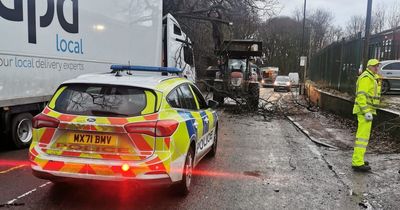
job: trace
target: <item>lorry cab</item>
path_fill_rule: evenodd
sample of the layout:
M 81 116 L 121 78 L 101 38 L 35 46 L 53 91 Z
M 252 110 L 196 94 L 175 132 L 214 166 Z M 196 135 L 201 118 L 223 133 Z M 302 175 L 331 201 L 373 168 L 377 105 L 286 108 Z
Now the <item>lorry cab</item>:
M 179 68 L 183 70 L 183 76 L 191 81 L 195 82 L 196 78 L 196 74 L 195 70 L 193 48 L 192 43 L 188 36 L 184 33 L 180 26 L 178 22 L 171 14 L 166 14 L 163 19 L 163 47 L 162 54 L 163 52 L 162 61 L 162 66 L 175 67 Z

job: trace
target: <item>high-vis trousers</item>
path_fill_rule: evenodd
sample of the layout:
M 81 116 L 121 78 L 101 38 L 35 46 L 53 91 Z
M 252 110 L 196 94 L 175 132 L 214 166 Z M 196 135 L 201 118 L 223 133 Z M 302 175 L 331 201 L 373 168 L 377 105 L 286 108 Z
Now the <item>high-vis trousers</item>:
M 364 165 L 364 157 L 366 150 L 370 138 L 372 123 L 372 121 L 366 121 L 364 115 L 360 114 L 357 115 L 358 121 L 358 127 L 356 135 L 356 139 L 354 147 L 354 151 L 352 159 L 352 165 L 355 166 L 360 166 Z

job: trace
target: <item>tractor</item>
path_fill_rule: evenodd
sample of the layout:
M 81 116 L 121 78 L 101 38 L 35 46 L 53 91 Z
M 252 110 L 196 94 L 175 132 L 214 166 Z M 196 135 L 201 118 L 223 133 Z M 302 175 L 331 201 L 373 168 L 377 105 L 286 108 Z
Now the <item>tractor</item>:
M 217 72 L 214 81 L 214 86 L 213 99 L 223 106 L 225 97 L 234 98 L 245 102 L 251 109 L 258 109 L 260 90 L 260 85 L 259 81 L 261 80 L 259 69 L 254 65 L 257 58 L 262 56 L 262 42 L 251 40 L 230 40 L 228 41 L 224 41 L 220 49 L 216 50 L 216 53 L 219 60 L 219 72 Z

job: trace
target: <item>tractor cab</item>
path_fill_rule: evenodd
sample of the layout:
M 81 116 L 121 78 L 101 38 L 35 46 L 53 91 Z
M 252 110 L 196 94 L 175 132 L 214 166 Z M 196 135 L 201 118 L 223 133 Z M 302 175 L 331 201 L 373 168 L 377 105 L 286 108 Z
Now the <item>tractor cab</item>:
M 214 82 L 215 89 L 213 98 L 222 105 L 224 103 L 224 99 L 227 95 L 245 99 L 247 104 L 254 108 L 258 107 L 259 93 L 260 88 L 259 83 L 260 78 L 259 73 L 259 68 L 255 65 L 255 61 L 257 58 L 262 56 L 262 42 L 251 40 L 232 40 L 228 41 L 224 41 L 220 49 L 216 51 L 216 53 L 219 59 L 219 72 L 217 72 Z

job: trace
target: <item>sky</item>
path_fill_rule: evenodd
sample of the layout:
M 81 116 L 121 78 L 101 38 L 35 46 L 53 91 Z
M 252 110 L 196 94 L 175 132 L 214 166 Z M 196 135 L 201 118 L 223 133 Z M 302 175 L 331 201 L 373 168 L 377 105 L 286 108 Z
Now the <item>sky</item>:
M 339 25 L 344 27 L 351 16 L 356 15 L 360 15 L 365 16 L 367 7 L 367 0 L 307 0 L 307 10 L 311 10 L 319 8 L 322 8 L 332 12 L 334 19 L 333 21 L 335 25 Z M 297 8 L 303 8 L 304 0 L 279 0 L 281 9 L 279 15 L 284 16 L 293 16 L 293 11 Z M 373 8 L 378 4 L 383 4 L 387 10 L 387 14 L 391 7 L 389 6 L 396 4 L 396 3 L 400 5 L 400 0 L 373 0 Z

